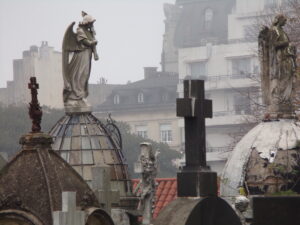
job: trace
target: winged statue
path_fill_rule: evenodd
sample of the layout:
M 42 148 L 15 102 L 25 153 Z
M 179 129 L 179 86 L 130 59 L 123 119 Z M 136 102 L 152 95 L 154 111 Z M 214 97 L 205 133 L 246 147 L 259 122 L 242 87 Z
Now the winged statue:
M 79 23 L 75 34 L 73 28 L 76 22 L 72 22 L 68 27 L 64 35 L 62 47 L 62 63 L 64 84 L 63 97 L 64 104 L 66 108 L 80 108 L 89 107 L 86 99 L 88 95 L 88 81 L 90 76 L 92 55 L 94 55 L 94 59 L 97 60 L 99 59 L 96 48 L 97 42 L 95 38 L 96 33 L 93 25 L 96 20 L 85 12 L 82 12 L 83 20 Z
M 286 118 L 293 117 L 294 113 L 292 100 L 293 100 L 296 69 L 296 48 L 291 43 L 287 34 L 283 28 L 287 21 L 286 17 L 280 14 L 275 17 L 271 27 L 264 26 L 261 30 L 258 37 L 261 79 L 262 91 L 263 92 L 262 96 L 263 102 L 267 108 L 267 114 L 272 118 Z

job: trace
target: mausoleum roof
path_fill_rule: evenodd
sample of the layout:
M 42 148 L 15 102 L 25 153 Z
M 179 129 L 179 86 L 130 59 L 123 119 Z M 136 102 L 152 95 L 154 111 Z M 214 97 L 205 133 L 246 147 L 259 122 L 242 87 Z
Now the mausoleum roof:
M 4 167 L 1 171 L 0 178 L 0 213 L 4 210 L 18 210 L 24 212 L 28 212 L 38 218 L 45 225 L 53 225 L 52 215 L 52 211 L 62 211 L 62 191 L 76 192 L 76 203 L 77 207 L 87 208 L 99 205 L 98 201 L 90 188 L 71 166 L 67 163 L 51 149 L 52 138 L 48 134 L 38 133 L 31 133 L 23 136 L 20 140 L 22 147 L 21 151 L 9 162 Z
M 249 160 L 256 157 L 256 164 L 260 161 L 266 162 L 266 165 L 271 164 L 276 160 L 276 156 L 283 151 L 290 150 L 294 150 L 298 148 L 300 135 L 300 124 L 294 120 L 290 119 L 282 119 L 278 121 L 262 122 L 256 126 L 246 134 L 236 146 L 232 152 L 230 157 L 223 171 L 221 182 L 221 195 L 226 196 L 237 196 L 239 187 L 242 187 L 247 175 L 246 173 L 249 168 Z M 256 174 L 258 178 L 261 174 Z M 261 170 L 257 173 L 263 173 Z M 258 154 L 254 154 L 255 151 Z

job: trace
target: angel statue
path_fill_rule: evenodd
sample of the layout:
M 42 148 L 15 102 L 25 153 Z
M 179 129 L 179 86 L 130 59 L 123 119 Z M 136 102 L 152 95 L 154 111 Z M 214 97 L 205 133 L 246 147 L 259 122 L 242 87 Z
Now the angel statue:
M 263 101 L 267 108 L 267 116 L 273 119 L 284 118 L 294 118 L 294 111 L 292 101 L 294 93 L 294 89 L 296 65 L 296 48 L 291 45 L 289 38 L 283 28 L 287 21 L 286 17 L 280 14 L 276 16 L 270 28 L 265 26 L 260 32 L 258 37 L 261 69 L 261 82 L 263 94 Z
M 76 108 L 82 110 L 90 107 L 87 102 L 86 99 L 88 95 L 88 82 L 90 74 L 91 68 L 91 60 L 93 54 L 95 61 L 99 59 L 96 49 L 97 41 L 95 38 L 95 32 L 93 24 L 96 20 L 90 15 L 82 11 L 82 15 L 83 19 L 78 25 L 76 33 L 73 32 L 73 27 L 75 22 L 71 23 L 68 27 L 65 33 L 63 41 L 62 50 L 63 50 L 62 57 L 63 74 L 64 82 L 63 99 L 66 109 L 72 109 Z

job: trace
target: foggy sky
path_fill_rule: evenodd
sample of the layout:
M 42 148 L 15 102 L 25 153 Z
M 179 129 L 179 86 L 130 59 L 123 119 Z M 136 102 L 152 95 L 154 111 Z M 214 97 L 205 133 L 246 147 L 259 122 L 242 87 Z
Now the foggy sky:
M 98 45 L 97 47 L 100 58 L 97 62 L 93 61 L 90 83 L 96 83 L 101 76 L 106 78 L 109 83 L 125 83 L 129 80 L 133 81 L 138 80 L 143 78 L 143 66 L 158 66 L 160 69 L 160 57 L 162 45 L 162 37 L 164 30 L 164 24 L 163 3 L 174 3 L 176 0 L 50 0 L 0 0 L 0 87 L 6 86 L 6 81 L 13 79 L 13 73 L 12 60 L 22 58 L 22 52 L 28 49 L 32 45 L 40 46 L 42 41 L 48 41 L 48 45 L 53 46 L 56 50 L 61 51 L 61 45 L 64 32 L 68 25 L 73 21 L 81 21 L 81 11 L 83 10 L 89 13 L 97 20 L 94 25 L 97 33 Z

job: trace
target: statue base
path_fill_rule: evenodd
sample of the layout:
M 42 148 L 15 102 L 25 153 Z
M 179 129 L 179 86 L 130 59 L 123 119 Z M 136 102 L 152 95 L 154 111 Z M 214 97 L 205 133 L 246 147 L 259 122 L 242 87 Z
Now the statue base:
M 67 114 L 82 113 L 90 113 L 92 112 L 92 108 L 88 103 L 86 99 L 82 99 L 80 100 L 70 100 L 66 101 L 64 105 L 65 107 L 65 111 Z
M 65 106 L 65 110 L 66 114 L 82 113 L 91 113 L 92 111 L 92 107 L 90 106 L 80 106 L 76 107 L 72 106 Z
M 178 197 L 198 197 L 213 196 L 217 196 L 218 189 L 217 184 L 217 173 L 215 172 L 210 171 L 209 166 L 208 168 L 198 169 L 194 170 L 184 169 L 180 172 L 177 173 L 177 181 Z

